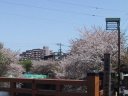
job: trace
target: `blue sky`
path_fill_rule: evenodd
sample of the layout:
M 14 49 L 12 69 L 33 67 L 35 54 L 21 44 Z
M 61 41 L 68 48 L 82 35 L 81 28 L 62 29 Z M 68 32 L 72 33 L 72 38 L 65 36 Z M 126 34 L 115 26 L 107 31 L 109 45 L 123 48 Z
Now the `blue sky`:
M 117 17 L 121 18 L 121 31 L 127 33 L 128 29 L 128 0 L 0 0 L 0 42 L 4 43 L 4 46 L 13 50 L 17 50 L 24 51 L 28 49 L 41 48 L 44 46 L 47 46 L 54 51 L 58 51 L 59 47 L 55 44 L 60 43 L 61 43 L 65 46 L 62 46 L 62 50 L 64 51 L 68 50 L 69 43 L 71 39 L 74 39 L 79 37 L 79 32 L 78 30 L 84 27 L 96 26 L 100 26 L 104 28 L 105 28 L 105 18 L 108 17 Z

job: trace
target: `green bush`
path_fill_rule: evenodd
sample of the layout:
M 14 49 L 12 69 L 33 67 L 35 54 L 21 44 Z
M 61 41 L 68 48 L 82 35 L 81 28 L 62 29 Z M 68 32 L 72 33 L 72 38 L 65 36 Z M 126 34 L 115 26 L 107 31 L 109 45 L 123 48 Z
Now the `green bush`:
M 27 59 L 27 60 L 20 61 L 20 65 L 21 63 L 23 67 L 26 71 L 27 72 L 29 72 L 31 70 L 32 64 L 31 60 Z

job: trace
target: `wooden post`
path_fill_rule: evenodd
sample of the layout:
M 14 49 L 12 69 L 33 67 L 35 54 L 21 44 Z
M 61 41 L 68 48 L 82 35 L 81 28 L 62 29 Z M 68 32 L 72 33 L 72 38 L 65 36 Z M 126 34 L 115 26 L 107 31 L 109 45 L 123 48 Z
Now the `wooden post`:
M 104 96 L 111 96 L 111 72 L 110 59 L 110 54 L 109 53 L 105 53 L 104 56 L 104 77 L 103 84 Z
M 32 84 L 32 96 L 36 96 L 36 90 L 37 92 L 36 87 L 36 83 L 34 78 L 31 84 Z
M 16 94 L 14 90 L 16 89 L 16 83 L 12 78 L 10 81 L 10 88 L 11 90 L 10 95 L 12 96 L 16 96 Z
M 99 96 L 100 90 L 99 88 L 100 84 L 99 86 L 100 81 L 99 78 L 99 74 L 95 73 L 88 73 L 87 76 L 87 96 Z
M 57 93 L 56 96 L 61 96 L 60 92 L 61 90 L 61 88 L 60 84 L 56 84 L 56 89 Z

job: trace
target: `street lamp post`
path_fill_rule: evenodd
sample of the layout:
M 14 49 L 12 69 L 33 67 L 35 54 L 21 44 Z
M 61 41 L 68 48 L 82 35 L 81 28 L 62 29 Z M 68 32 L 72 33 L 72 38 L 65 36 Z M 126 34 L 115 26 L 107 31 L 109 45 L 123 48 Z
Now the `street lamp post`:
M 118 90 L 117 95 L 119 96 L 120 94 L 120 18 L 106 18 L 106 30 L 117 30 L 118 32 Z

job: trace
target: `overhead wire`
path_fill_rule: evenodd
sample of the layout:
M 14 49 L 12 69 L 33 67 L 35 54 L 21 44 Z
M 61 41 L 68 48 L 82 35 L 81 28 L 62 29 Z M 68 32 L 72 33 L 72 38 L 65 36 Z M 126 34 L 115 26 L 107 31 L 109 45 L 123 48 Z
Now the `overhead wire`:
M 96 6 L 88 5 L 75 3 L 73 2 L 68 2 L 70 1 L 66 2 L 68 1 L 58 0 L 46 0 L 48 1 L 56 3 L 65 4 L 66 4 L 79 7 L 84 7 L 85 8 L 86 7 L 87 8 L 99 10 L 97 9 L 101 10 L 105 10 L 112 11 L 122 12 L 127 13 L 123 10 L 121 10 L 117 9 L 119 10 L 115 9 L 105 8 Z
M 66 4 L 75 6 L 80 7 L 85 7 L 83 8 L 87 7 L 93 9 L 103 9 L 98 7 L 92 6 L 90 6 L 81 4 L 69 2 L 63 1 L 61 0 L 60 2 L 60 0 L 56 2 L 54 1 L 56 0 L 47 0 L 50 1 L 57 3 Z
M 70 11 L 68 10 L 69 11 L 65 10 L 60 9 L 62 10 L 55 8 L 49 8 L 40 6 L 30 5 L 31 4 L 27 5 L 29 4 L 24 4 L 11 2 L 0 0 L 1 3 L 4 3 L 18 6 L 22 6 L 32 8 L 45 9 L 43 10 L 55 11 L 63 13 L 72 13 L 78 15 L 86 15 L 94 17 L 105 17 L 101 15 L 91 14 L 83 12 Z
M 93 17 L 97 15 L 93 15 L 84 13 L 77 12 L 69 11 L 62 10 L 64 11 L 57 9 L 52 9 L 38 6 L 31 5 L 25 4 L 23 4 L 11 2 L 0 0 L 2 3 L 14 5 L 18 6 L 22 6 L 31 8 L 35 8 L 47 10 L 60 12 L 65 13 L 73 13 L 77 15 L 84 15 L 93 16 Z M 6 13 L 7 15 L 11 15 L 23 17 L 31 19 L 29 16 L 21 15 L 23 14 L 11 13 Z M 41 18 L 38 17 L 38 19 L 42 20 L 40 19 L 51 21 L 56 21 L 54 19 L 50 19 L 44 18 L 41 17 Z M 59 22 L 65 22 L 61 20 L 62 21 L 59 20 Z M 36 17 L 35 17 L 32 19 L 37 18 L 37 17 Z M 4 13 L 5 13 L 5 12 L 4 11 Z M 58 20 L 57 19 L 57 21 L 58 21 Z M 71 21 L 71 23 L 72 23 L 72 22 Z
M 105 17 L 105 16 L 93 14 L 91 14 L 83 12 L 70 11 L 68 10 L 69 11 L 55 8 L 50 8 L 39 6 L 32 5 L 28 4 L 17 3 L 11 2 L 0 0 L 0 2 L 7 4 L 9 4 L 13 5 L 26 7 L 33 8 L 43 9 L 46 10 L 59 12 L 66 13 L 72 13 L 78 15 L 85 15 L 95 17 Z M 108 9 L 95 6 L 91 6 L 80 4 L 78 4 L 70 2 L 66 2 L 61 0 L 62 1 L 57 1 L 58 4 L 58 2 L 62 4 L 66 4 L 75 6 L 79 7 L 82 6 L 80 7 L 85 7 L 98 10 L 106 10 L 113 11 L 114 10 L 119 12 L 119 10 L 114 9 Z M 128 21 L 128 20 L 126 21 L 124 22 L 127 23 Z M 125 12 L 121 10 L 120 10 L 121 12 Z M 47 0 L 50 1 L 54 1 L 52 0 Z M 22 16 L 24 15 L 20 15 L 18 16 Z M 127 29 L 128 31 L 128 28 Z
M 19 3 L 9 2 L 11 1 L 0 0 L 1 3 L 9 4 L 18 6 L 22 6 L 30 8 L 35 8 L 42 9 L 50 11 L 54 11 L 64 13 L 71 13 L 69 14 L 73 13 L 72 14 L 80 15 L 84 15 L 94 17 L 104 17 L 104 18 L 106 17 L 102 15 L 92 14 L 87 13 L 83 12 L 72 11 L 68 10 L 64 10 L 56 8 L 50 8 L 39 6 L 32 5 L 28 4 Z M 59 0 L 46 0 L 48 1 L 56 3 L 66 4 L 80 7 L 85 7 L 98 10 L 105 10 L 114 11 L 112 10 L 116 11 L 121 12 L 119 11 L 123 12 L 125 11 L 113 9 L 108 9 L 95 6 L 91 6 L 82 4 L 78 4 L 71 2 L 69 2 L 61 0 L 57 1 Z M 16 15 L 18 16 L 22 16 L 24 15 L 18 14 Z
M 21 6 L 32 8 L 44 9 L 45 10 L 56 11 L 66 13 L 71 13 L 79 15 L 86 15 L 96 17 L 106 17 L 102 15 L 92 14 L 87 13 L 83 12 L 69 11 L 70 10 L 66 11 L 68 10 L 62 10 L 55 8 L 50 8 L 39 6 L 32 5 L 28 4 L 25 4 L 21 3 L 23 4 L 19 3 L 9 2 L 4 0 L 0 0 L 1 3 L 12 4 L 12 5 Z M 110 9 L 100 7 L 87 5 L 83 4 L 79 4 L 71 2 L 69 2 L 61 0 L 57 1 L 59 0 L 47 0 L 45 1 L 50 1 L 51 3 L 51 1 L 55 3 L 66 4 L 80 7 L 84 7 L 85 9 L 85 7 L 98 10 L 98 9 L 103 10 L 115 11 L 122 12 L 126 12 L 124 10 Z
M 56 1 L 56 3 L 66 4 L 80 7 L 86 7 L 91 9 L 102 10 L 114 11 L 115 13 L 115 11 L 119 13 L 120 12 L 126 13 L 124 14 L 127 15 L 128 13 L 127 12 L 123 10 L 118 10 L 120 9 L 116 10 L 118 9 L 112 9 L 100 7 L 87 5 L 83 4 L 73 3 L 75 2 L 69 2 L 61 0 L 48 0 L 49 1 L 55 2 Z M 126 22 L 124 19 L 124 23 L 122 25 L 124 26 L 128 21 L 128 19 L 126 19 Z M 126 25 L 127 29 L 126 27 L 125 30 L 128 30 L 128 25 L 127 27 Z M 127 18 L 128 18 L 128 17 L 127 16 Z

